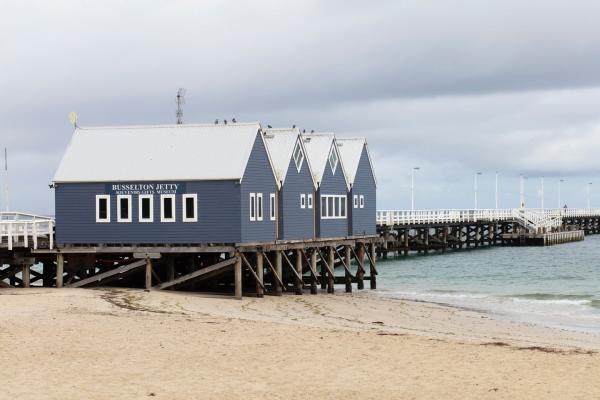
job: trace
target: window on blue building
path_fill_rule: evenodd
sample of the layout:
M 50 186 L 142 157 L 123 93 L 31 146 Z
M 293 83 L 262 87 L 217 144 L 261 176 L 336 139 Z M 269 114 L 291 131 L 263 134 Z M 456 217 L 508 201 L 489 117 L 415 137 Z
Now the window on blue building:
M 293 156 L 296 167 L 298 172 L 300 172 L 300 171 L 304 157 L 303 151 L 299 141 L 297 141 L 293 151 Z
M 183 212 L 183 222 L 197 222 L 198 219 L 197 214 L 197 194 L 185 194 L 182 196 Z
M 256 220 L 258 221 L 262 221 L 263 219 L 263 194 L 261 193 L 257 193 L 256 196 L 257 211 L 256 212 Z
M 329 163 L 331 168 L 332 174 L 335 174 L 336 168 L 338 164 L 338 157 L 334 147 L 332 147 L 331 150 L 329 157 Z
M 311 209 L 313 208 L 313 196 L 312 194 L 308 194 L 307 201 L 308 208 Z
M 321 195 L 321 215 L 322 219 L 342 219 L 346 218 L 347 198 L 345 195 Z
M 162 194 L 161 197 L 161 222 L 175 222 L 175 195 L 166 195 Z
M 270 196 L 270 220 L 273 221 L 276 219 L 276 198 L 275 193 L 271 193 Z
M 306 195 L 304 194 L 300 194 L 300 207 L 304 209 L 306 206 Z
M 364 208 L 365 204 L 365 202 L 364 195 L 360 195 L 360 208 Z
M 131 195 L 117 195 L 117 211 L 118 209 L 117 218 L 117 222 L 132 222 L 131 215 Z
M 249 196 L 249 213 L 250 221 L 256 221 L 256 193 L 250 193 Z
M 139 222 L 153 222 L 153 195 L 140 195 L 138 203 L 139 209 Z
M 110 222 L 110 195 L 96 195 L 96 222 L 101 222 L 105 223 Z

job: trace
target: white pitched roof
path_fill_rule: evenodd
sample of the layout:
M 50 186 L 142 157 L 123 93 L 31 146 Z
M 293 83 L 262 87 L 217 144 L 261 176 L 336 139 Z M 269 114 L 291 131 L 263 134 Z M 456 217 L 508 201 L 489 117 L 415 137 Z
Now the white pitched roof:
M 256 136 L 260 129 L 259 123 L 236 123 L 225 125 L 206 124 L 202 125 L 186 124 L 182 125 L 76 128 L 71 140 L 65 152 L 54 177 L 53 182 L 95 182 L 118 181 L 181 180 L 211 180 L 242 179 Z
M 283 182 L 285 179 L 295 144 L 299 136 L 299 130 L 296 128 L 270 128 L 265 130 L 265 134 L 264 138 L 272 160 L 278 182 Z
M 340 155 L 343 161 L 349 184 L 353 184 L 358 170 L 363 148 L 367 146 L 366 139 L 364 138 L 347 138 L 339 139 L 336 140 Z M 367 147 L 367 155 L 374 178 L 375 175 L 369 152 Z
M 302 135 L 304 146 L 306 150 L 306 155 L 312 169 L 314 183 L 317 187 L 322 180 L 326 168 L 328 164 L 328 159 L 332 146 L 335 142 L 335 135 L 332 133 L 319 133 L 317 134 L 304 134 Z M 344 175 L 346 183 L 348 183 L 344 169 L 343 162 L 339 156 L 338 159 L 339 164 L 338 167 Z

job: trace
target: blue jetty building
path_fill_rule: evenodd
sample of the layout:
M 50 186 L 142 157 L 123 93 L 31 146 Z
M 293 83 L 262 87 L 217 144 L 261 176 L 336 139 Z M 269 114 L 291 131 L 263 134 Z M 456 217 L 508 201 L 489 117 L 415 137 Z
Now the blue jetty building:
M 315 187 L 311 168 L 299 130 L 295 128 L 270 129 L 265 130 L 265 141 L 273 163 L 277 180 L 280 188 L 277 194 L 277 203 L 278 239 L 285 240 L 306 240 L 315 238 Z
M 260 125 L 256 123 L 230 124 L 113 127 L 99 128 L 76 128 L 53 180 L 55 189 L 56 241 L 58 245 L 89 244 L 169 244 L 236 243 L 271 241 L 276 240 L 275 196 L 278 186 Z
M 320 238 L 340 238 L 348 236 L 348 209 L 347 198 L 349 187 L 335 137 L 334 133 L 319 133 L 317 134 L 306 134 L 302 135 L 304 146 L 306 150 L 306 154 L 312 168 L 314 185 L 317 189 L 316 194 L 317 202 L 315 230 L 316 236 Z
M 348 209 L 348 235 L 353 236 L 376 234 L 376 228 L 372 222 L 376 215 L 376 189 L 377 185 L 373 166 L 366 140 L 365 138 L 343 138 L 337 140 L 337 145 L 344 167 L 349 185 L 348 205 L 352 205 Z

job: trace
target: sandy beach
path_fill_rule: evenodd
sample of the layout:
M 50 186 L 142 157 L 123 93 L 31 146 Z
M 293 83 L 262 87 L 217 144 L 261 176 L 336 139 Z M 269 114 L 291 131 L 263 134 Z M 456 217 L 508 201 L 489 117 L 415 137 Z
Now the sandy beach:
M 0 368 L 2 379 L 0 399 L 115 399 L 120 398 L 211 399 L 262 398 L 301 399 L 309 398 L 404 399 L 498 399 L 533 398 L 556 399 L 596 398 L 600 396 L 600 335 L 565 331 L 495 319 L 475 311 L 455 309 L 439 305 L 382 298 L 373 293 L 246 298 L 242 300 L 178 292 L 150 292 L 126 289 L 1 289 L 0 294 Z

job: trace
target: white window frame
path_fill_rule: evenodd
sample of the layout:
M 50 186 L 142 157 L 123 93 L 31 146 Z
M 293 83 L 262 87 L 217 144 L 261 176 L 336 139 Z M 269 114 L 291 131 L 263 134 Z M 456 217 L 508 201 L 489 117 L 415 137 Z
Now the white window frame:
M 110 195 L 96 195 L 96 222 L 99 223 L 110 223 L 111 221 L 111 216 L 110 209 L 111 211 L 110 200 Z M 106 200 L 107 206 L 107 218 L 105 219 L 100 219 L 99 207 L 100 201 L 101 199 Z
M 263 193 L 256 193 L 256 221 L 263 221 L 263 212 L 264 208 L 263 197 Z
M 276 220 L 276 197 L 275 193 L 270 193 L 269 199 L 270 215 L 270 220 L 272 221 Z
M 131 223 L 132 221 L 132 196 L 130 195 L 117 195 L 117 222 L 122 223 Z M 122 218 L 121 213 L 121 200 L 127 200 L 128 208 L 127 213 L 128 211 L 128 217 L 126 218 Z
M 140 223 L 149 223 L 153 222 L 154 210 L 153 202 L 154 196 L 155 195 L 139 195 L 138 198 L 138 219 Z M 150 201 L 150 214 L 149 218 L 144 218 L 143 215 L 143 206 L 142 208 L 143 199 L 149 199 Z
M 358 195 L 353 195 L 353 208 L 355 208 L 355 209 L 359 207 L 359 200 Z
M 305 209 L 306 207 L 306 195 L 304 194 L 300 194 L 300 207 L 301 209 Z
M 328 159 L 332 172 L 333 175 L 335 175 L 336 170 L 339 163 L 339 158 L 335 149 L 334 145 L 331 149 L 330 155 L 329 155 Z
M 325 199 L 325 208 L 321 207 L 321 219 L 346 219 L 348 214 L 347 205 L 347 195 L 326 195 L 321 195 L 321 205 L 323 205 L 323 199 Z M 332 199 L 333 209 L 332 213 L 329 212 L 329 207 L 330 199 Z M 341 208 L 342 202 L 344 205 L 344 212 L 342 216 Z
M 198 220 L 198 205 L 197 194 L 183 194 L 182 197 L 182 221 L 185 222 L 197 222 Z M 187 217 L 187 202 L 186 200 L 190 198 L 193 199 L 194 217 L 191 218 Z
M 364 195 L 360 195 L 360 202 L 359 202 L 361 210 L 363 207 L 364 209 L 365 203 Z
M 256 193 L 249 193 L 249 217 L 250 221 L 256 221 Z
M 300 141 L 297 141 L 295 146 L 293 150 L 293 158 L 298 172 L 300 172 L 304 159 L 304 155 Z
M 176 195 L 174 194 L 161 194 L 160 199 L 160 206 L 161 214 L 160 212 L 161 222 L 176 222 Z M 164 204 L 164 200 L 166 199 L 168 198 L 172 199 L 172 218 L 165 218 L 164 211 L 165 213 Z
M 307 197 L 307 208 L 312 209 L 313 207 L 313 194 L 308 194 Z

